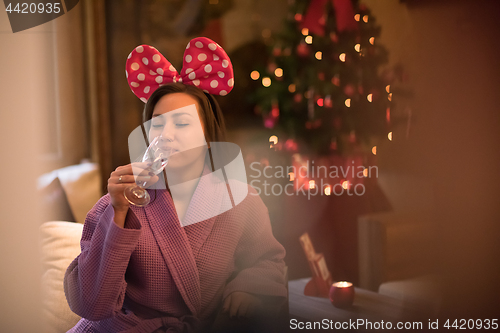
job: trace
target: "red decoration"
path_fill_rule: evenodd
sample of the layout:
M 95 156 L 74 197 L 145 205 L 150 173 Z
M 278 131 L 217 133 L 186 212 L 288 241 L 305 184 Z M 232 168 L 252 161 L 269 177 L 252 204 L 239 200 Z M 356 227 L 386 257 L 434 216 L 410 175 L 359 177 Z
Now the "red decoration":
M 294 152 L 298 151 L 298 144 L 292 139 L 287 139 L 285 143 L 285 149 L 289 151 Z
M 302 20 L 302 14 L 298 13 L 294 15 L 294 17 L 297 22 L 303 21 Z
M 305 42 L 301 42 L 297 47 L 297 54 L 302 57 L 305 57 L 309 55 L 310 51 L 310 50 L 306 43 Z
M 340 80 L 338 76 L 334 76 L 332 79 L 332 83 L 337 86 L 341 85 L 340 84 Z
M 344 91 L 344 92 L 347 96 L 352 97 L 354 95 L 355 91 L 355 89 L 353 85 L 351 84 L 349 84 L 345 86 Z
M 330 33 L 330 40 L 331 38 L 332 42 L 337 43 L 339 39 L 338 38 L 337 34 L 333 32 Z
M 333 105 L 331 98 L 330 94 L 329 96 L 328 94 L 325 98 L 324 102 L 324 106 L 328 108 L 331 108 Z
M 352 306 L 354 299 L 355 292 L 354 287 L 352 283 L 343 281 L 332 284 L 329 294 L 330 300 L 335 307 L 342 308 L 346 308 Z
M 294 102 L 299 103 L 302 101 L 302 94 L 298 93 L 294 95 Z
M 272 52 L 275 57 L 277 57 L 281 55 L 281 48 L 277 47 L 275 47 Z
M 301 25 L 301 29 L 306 27 L 312 33 L 322 36 L 324 35 L 324 20 L 320 20 L 325 16 L 326 5 L 328 0 L 312 0 L 310 4 L 304 19 Z M 354 18 L 355 13 L 352 5 L 351 0 L 330 0 L 332 3 L 335 10 L 335 14 L 337 26 L 337 31 L 341 32 L 344 31 L 354 31 L 358 30 L 358 26 Z M 296 15 L 296 20 L 302 22 L 302 14 L 299 20 L 298 20 Z

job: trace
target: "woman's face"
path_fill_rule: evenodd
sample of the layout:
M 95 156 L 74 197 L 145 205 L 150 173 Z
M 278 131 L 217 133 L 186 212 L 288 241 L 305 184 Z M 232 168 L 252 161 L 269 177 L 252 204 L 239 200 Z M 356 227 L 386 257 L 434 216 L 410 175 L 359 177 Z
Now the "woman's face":
M 185 167 L 197 161 L 201 163 L 200 158 L 204 161 L 206 153 L 207 147 L 203 129 L 198 112 L 199 106 L 195 98 L 185 93 L 173 93 L 164 96 L 159 100 L 154 109 L 150 125 L 149 136 L 149 141 L 159 136 L 161 144 L 164 148 L 171 150 L 171 154 L 168 162 L 167 169 L 175 169 Z

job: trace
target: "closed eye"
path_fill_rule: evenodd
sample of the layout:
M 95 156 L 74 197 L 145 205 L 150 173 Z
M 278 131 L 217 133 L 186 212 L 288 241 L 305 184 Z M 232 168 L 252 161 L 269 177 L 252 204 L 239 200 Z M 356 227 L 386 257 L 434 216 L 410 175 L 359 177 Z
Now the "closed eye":
M 190 125 L 187 123 L 180 123 L 176 124 L 176 127 L 184 127 Z

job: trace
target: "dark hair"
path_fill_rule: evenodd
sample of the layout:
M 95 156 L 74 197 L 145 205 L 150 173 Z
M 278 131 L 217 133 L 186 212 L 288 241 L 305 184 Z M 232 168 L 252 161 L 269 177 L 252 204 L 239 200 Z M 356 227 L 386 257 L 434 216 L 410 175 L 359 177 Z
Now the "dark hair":
M 208 145 L 211 142 L 221 142 L 225 141 L 226 135 L 226 130 L 223 115 L 217 102 L 212 95 L 205 93 L 200 89 L 194 86 L 189 85 L 185 85 L 181 83 L 170 83 L 159 87 L 150 97 L 144 108 L 143 117 L 143 124 L 152 119 L 153 112 L 156 105 L 163 96 L 174 93 L 185 93 L 193 97 L 197 100 L 199 107 L 199 114 L 204 130 L 205 138 Z

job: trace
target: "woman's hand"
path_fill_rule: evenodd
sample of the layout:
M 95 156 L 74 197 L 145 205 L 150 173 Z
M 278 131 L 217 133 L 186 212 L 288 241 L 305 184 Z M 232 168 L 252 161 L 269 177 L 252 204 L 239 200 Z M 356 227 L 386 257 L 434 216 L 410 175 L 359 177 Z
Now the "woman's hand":
M 240 318 L 245 317 L 252 317 L 262 305 L 262 300 L 256 296 L 249 293 L 243 292 L 234 292 L 228 295 L 224 301 L 223 310 L 225 312 L 229 312 L 229 317 L 231 318 L 236 317 Z
M 148 174 L 144 169 L 148 166 L 144 163 L 135 163 L 117 167 L 114 172 L 112 172 L 108 181 L 107 189 L 111 199 L 111 203 L 114 209 L 115 215 L 114 221 L 119 226 L 124 228 L 125 218 L 129 208 L 130 204 L 123 194 L 126 187 L 136 184 L 136 178 L 139 183 L 146 186 L 150 186 L 159 180 L 158 176 L 152 174 Z M 134 176 L 134 174 L 139 176 Z

